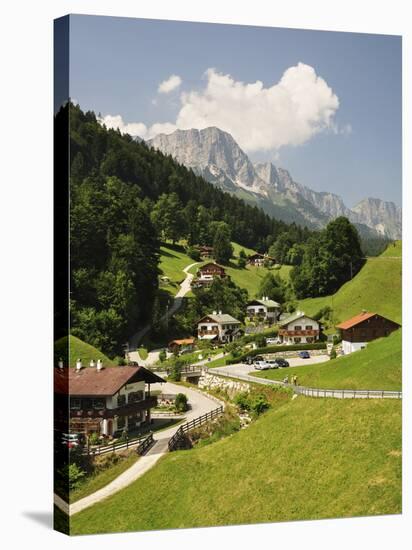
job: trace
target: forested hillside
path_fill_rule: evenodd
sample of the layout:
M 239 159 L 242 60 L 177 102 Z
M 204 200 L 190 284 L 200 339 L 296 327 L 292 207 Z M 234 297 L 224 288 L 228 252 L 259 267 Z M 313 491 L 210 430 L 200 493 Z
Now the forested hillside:
M 117 131 L 107 129 L 99 123 L 93 112 L 84 113 L 79 107 L 69 103 L 64 109 L 70 109 L 70 189 L 71 211 L 70 225 L 71 269 L 71 333 L 102 350 L 110 356 L 120 353 L 129 336 L 150 319 L 158 288 L 159 260 L 161 240 L 185 240 L 190 244 L 214 244 L 234 238 L 240 245 L 264 252 L 284 233 L 291 233 L 293 243 L 304 243 L 311 234 L 309 230 L 272 219 L 262 211 L 218 189 L 172 159 Z M 56 121 L 57 127 L 62 113 L 58 113 Z

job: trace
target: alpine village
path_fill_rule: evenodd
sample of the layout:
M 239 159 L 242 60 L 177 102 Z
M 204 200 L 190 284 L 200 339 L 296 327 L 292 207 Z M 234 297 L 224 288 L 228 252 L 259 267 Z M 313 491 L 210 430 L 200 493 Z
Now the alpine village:
M 105 127 L 95 114 L 69 102 L 54 118 L 57 129 L 70 111 L 70 335 L 60 333 L 55 340 L 55 453 L 59 466 L 55 481 L 55 522 L 73 534 L 83 534 L 401 513 L 401 272 L 402 240 L 377 233 L 340 215 L 319 228 L 268 214 L 258 206 L 221 189 L 149 143 Z

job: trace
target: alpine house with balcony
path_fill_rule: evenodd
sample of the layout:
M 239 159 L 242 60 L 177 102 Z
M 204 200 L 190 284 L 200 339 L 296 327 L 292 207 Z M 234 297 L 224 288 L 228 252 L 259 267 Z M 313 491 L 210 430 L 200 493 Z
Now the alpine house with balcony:
M 213 342 L 219 342 L 224 343 L 231 342 L 242 336 L 243 332 L 241 329 L 241 322 L 228 314 L 223 314 L 220 310 L 218 314 L 215 310 L 213 314 L 207 315 L 198 321 L 197 327 L 198 327 L 198 340 L 209 340 Z
M 319 323 L 314 319 L 306 316 L 304 312 L 297 312 L 281 322 L 278 334 L 279 339 L 281 343 L 288 344 L 313 343 L 320 339 L 319 338 L 321 328 Z
M 85 433 L 96 432 L 100 435 L 112 436 L 121 433 L 125 430 L 132 432 L 143 424 L 150 422 L 150 410 L 157 405 L 157 397 L 150 395 L 150 385 L 156 383 L 163 383 L 165 380 L 141 366 L 124 366 L 104 368 L 101 364 L 96 367 L 92 366 L 84 368 L 78 362 L 75 369 L 69 368 L 68 380 L 70 411 L 70 432 Z

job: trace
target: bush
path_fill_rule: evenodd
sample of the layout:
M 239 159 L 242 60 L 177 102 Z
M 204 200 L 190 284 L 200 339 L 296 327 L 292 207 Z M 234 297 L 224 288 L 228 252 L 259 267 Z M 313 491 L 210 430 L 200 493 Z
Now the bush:
M 201 255 L 199 250 L 193 247 L 189 247 L 187 250 L 187 255 L 192 259 L 196 261 L 200 261 L 201 259 Z
M 92 432 L 88 437 L 89 445 L 99 445 L 101 441 L 100 440 L 98 433 L 94 432 Z
M 167 358 L 167 355 L 165 350 L 162 350 L 159 354 L 159 358 L 160 362 L 164 362 Z
M 256 345 L 260 348 L 263 348 L 267 346 L 266 342 L 266 338 L 265 336 L 261 334 L 255 340 Z
M 182 393 L 180 393 L 176 395 L 175 400 L 175 406 L 176 410 L 180 412 L 184 412 L 188 410 L 188 400 L 186 395 Z
M 247 411 L 257 416 L 261 414 L 268 409 L 270 405 L 268 401 L 264 395 L 260 394 L 254 395 L 247 392 L 241 392 L 235 396 L 234 401 L 237 406 L 242 410 Z
M 336 350 L 333 348 L 331 351 L 330 355 L 330 359 L 336 359 L 337 355 Z
M 238 262 L 238 267 L 242 269 L 244 269 L 246 267 L 246 263 L 247 263 L 245 258 L 239 257 Z
M 118 366 L 125 366 L 127 363 L 124 357 L 118 357 L 118 358 L 117 362 Z
M 177 382 L 181 380 L 181 373 L 183 365 L 183 361 L 177 360 L 179 361 L 176 361 L 172 364 L 168 378 L 173 381 L 177 381 Z
M 76 489 L 81 483 L 85 475 L 85 473 L 76 463 L 72 463 L 67 466 L 67 474 L 69 485 L 70 490 Z

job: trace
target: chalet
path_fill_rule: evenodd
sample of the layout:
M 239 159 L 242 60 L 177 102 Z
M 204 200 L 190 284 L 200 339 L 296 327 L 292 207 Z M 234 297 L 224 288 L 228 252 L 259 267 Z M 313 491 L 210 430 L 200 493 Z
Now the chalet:
M 280 312 L 280 304 L 275 301 L 271 300 L 267 297 L 263 297 L 260 299 L 251 300 L 247 305 L 247 316 L 251 319 L 256 317 L 267 322 L 272 323 L 276 322 L 279 316 Z
M 195 247 L 199 252 L 202 258 L 209 258 L 213 257 L 213 247 L 209 246 L 201 245 Z
M 227 277 L 225 269 L 221 266 L 215 263 L 211 262 L 206 264 L 199 268 L 197 272 L 196 277 L 192 283 L 192 287 L 198 287 L 207 286 L 211 284 L 215 278 L 219 278 L 223 279 Z
M 261 267 L 268 261 L 272 263 L 276 263 L 276 262 L 275 258 L 271 257 L 267 254 L 263 254 L 255 253 L 256 254 L 249 255 L 247 259 L 247 263 L 252 266 Z
M 100 361 L 97 366 L 82 368 L 81 362 L 77 362 L 76 368 L 60 367 L 56 368 L 55 379 L 62 379 L 61 388 L 65 385 L 64 378 L 69 391 L 69 431 L 77 433 L 86 433 L 95 432 L 101 435 L 111 436 L 121 433 L 125 429 L 130 432 L 144 424 L 150 422 L 150 409 L 157 405 L 157 397 L 150 395 L 150 384 L 166 382 L 165 380 L 145 368 L 138 366 L 128 366 L 103 368 Z
M 305 315 L 305 312 L 298 312 L 281 321 L 278 336 L 281 342 L 285 344 L 313 343 L 319 339 L 321 327 L 317 321 Z
M 348 320 L 343 322 L 335 327 L 341 331 L 342 339 L 342 350 L 345 355 L 366 347 L 368 342 L 387 335 L 400 327 L 399 324 L 376 313 L 363 311 L 362 313 Z
M 244 333 L 241 329 L 241 322 L 230 315 L 214 311 L 213 314 L 207 315 L 200 320 L 197 325 L 198 337 L 199 340 L 209 340 L 213 342 L 219 342 L 224 343 L 231 342 L 240 337 Z
M 170 342 L 169 341 L 168 347 L 169 351 L 173 353 L 185 351 L 191 351 L 194 349 L 195 345 L 195 338 L 187 338 L 183 339 L 177 339 Z

